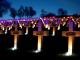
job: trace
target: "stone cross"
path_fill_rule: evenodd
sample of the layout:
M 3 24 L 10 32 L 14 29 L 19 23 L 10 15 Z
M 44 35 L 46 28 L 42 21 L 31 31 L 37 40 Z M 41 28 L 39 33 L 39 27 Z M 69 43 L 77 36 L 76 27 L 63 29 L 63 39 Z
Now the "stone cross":
M 67 56 L 71 56 L 72 55 L 72 51 L 73 47 L 74 37 L 80 37 L 80 32 L 78 31 L 74 31 L 73 28 L 74 28 L 73 24 L 74 22 L 70 19 L 68 22 L 69 31 L 64 31 L 62 32 L 62 36 L 68 37 L 68 52 L 64 54 Z
M 33 31 L 33 35 L 38 36 L 38 40 L 37 49 L 35 52 L 36 53 L 40 52 L 42 47 L 42 44 L 43 36 L 48 36 L 48 32 L 46 31 L 42 31 L 42 23 L 40 19 L 38 22 L 38 31 Z

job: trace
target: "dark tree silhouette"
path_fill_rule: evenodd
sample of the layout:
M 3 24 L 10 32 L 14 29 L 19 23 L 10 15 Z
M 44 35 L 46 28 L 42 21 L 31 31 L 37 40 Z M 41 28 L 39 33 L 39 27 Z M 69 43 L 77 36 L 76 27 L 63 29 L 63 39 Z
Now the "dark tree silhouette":
M 29 8 L 27 7 L 25 7 L 24 11 L 24 15 L 28 17 L 29 17 Z
M 78 17 L 80 16 L 76 13 L 71 16 Z
M 62 8 L 59 8 L 58 11 L 58 15 L 61 16 L 66 16 L 67 15 L 67 11 Z
M 34 17 L 32 16 L 36 15 L 36 11 L 32 9 L 34 8 L 30 7 L 29 8 L 29 17 Z
M 11 5 L 7 0 L 0 0 L 0 17 L 4 16 L 2 15 L 6 13 L 7 13 L 8 9 L 12 6 Z
M 3 15 L 2 11 L 0 9 L 0 17 L 4 16 Z
M 17 12 L 14 8 L 10 8 L 10 16 L 15 19 L 16 15 L 17 17 Z
M 24 16 L 24 8 L 25 7 L 21 6 L 18 11 L 17 14 L 18 18 L 19 16 L 20 18 Z
M 49 13 L 43 17 L 52 17 L 57 15 L 53 13 L 52 13 Z
M 43 8 L 41 11 L 41 15 L 39 16 L 43 17 L 47 14 L 47 10 L 46 12 Z

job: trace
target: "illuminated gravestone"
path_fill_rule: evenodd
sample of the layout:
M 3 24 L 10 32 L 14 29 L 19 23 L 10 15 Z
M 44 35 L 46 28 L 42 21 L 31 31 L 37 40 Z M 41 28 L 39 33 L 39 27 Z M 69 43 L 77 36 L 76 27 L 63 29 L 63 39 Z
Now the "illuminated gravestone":
M 3 33 L 7 34 L 7 31 L 8 29 L 6 21 L 5 20 L 2 24 L 3 26 L 2 27 L 5 32 Z
M 46 28 L 49 30 L 50 30 L 50 22 L 49 18 L 39 18 L 41 19 L 44 26 Z
M 46 19 L 45 17 L 44 19 L 42 18 L 39 19 L 41 20 L 43 25 L 44 25 L 45 28 L 48 28 L 48 24 L 45 23 Z M 44 22 L 44 20 L 45 20 L 45 21 Z
M 52 36 L 55 36 L 55 31 L 57 26 L 58 26 L 58 30 L 60 30 L 60 24 L 61 24 L 60 20 L 56 21 L 58 20 L 54 17 L 52 18 L 46 18 L 42 19 L 41 17 L 41 19 L 46 29 L 47 27 L 49 31 L 51 27 L 53 28 L 52 31 L 53 29 Z
M 23 24 L 24 19 L 23 21 L 21 20 L 19 21 L 18 19 L 19 27 L 22 29 L 24 22 Z
M 36 24 L 34 24 L 36 23 L 32 21 L 31 24 L 32 22 L 32 28 L 34 28 Z
M 24 28 L 26 27 L 24 25 L 26 24 L 24 24 L 26 20 L 24 19 L 22 20 L 18 20 L 19 26 L 20 31 L 21 29 L 23 36 L 25 33 Z
M 38 18 L 34 19 L 32 19 L 31 25 L 32 23 L 32 28 L 35 28 L 38 20 Z
M 74 21 L 70 20 L 68 22 L 69 31 L 62 31 L 62 36 L 68 37 L 68 52 L 65 53 L 65 56 L 69 56 L 73 55 L 72 52 L 73 46 L 72 46 L 74 41 L 74 37 L 80 37 L 80 32 L 78 31 L 73 31 L 73 22 Z
M 54 21 L 51 21 L 50 27 L 54 28 L 52 30 L 52 36 L 55 36 L 56 26 L 57 28 L 57 23 L 56 19 L 56 18 L 52 20 Z
M 38 19 L 33 19 L 35 20 L 32 20 L 30 24 L 32 24 L 30 26 L 34 29 L 37 27 Z
M 12 29 L 12 21 L 8 20 L 10 21 L 3 21 L 5 22 L 1 24 L 3 25 L 2 28 L 4 27 L 4 29 L 2 29 L 6 31 L 3 33 L 7 34 L 8 30 Z
M 61 25 L 64 26 L 66 25 L 66 21 L 67 21 L 66 17 L 62 17 L 64 18 L 61 18 Z
M 48 36 L 48 32 L 46 31 L 42 31 L 42 23 L 40 19 L 38 22 L 38 31 L 33 31 L 33 35 L 38 36 L 38 37 L 37 50 L 33 52 L 37 53 L 40 52 L 41 52 L 42 44 L 43 36 Z
M 61 30 L 60 29 L 61 20 L 59 19 L 57 19 L 57 23 L 58 25 L 57 30 Z
M 14 35 L 14 46 L 10 49 L 12 50 L 16 50 L 17 48 L 17 42 L 20 34 L 21 36 L 22 34 L 22 32 L 20 31 L 18 31 L 17 27 L 18 28 L 17 24 L 14 24 L 15 30 L 13 31 L 11 31 L 11 35 Z M 15 22 L 16 22 L 16 21 L 15 20 Z
M 42 20 L 45 27 L 46 28 L 49 30 L 50 30 L 50 25 L 49 24 L 50 22 L 48 18 L 45 18 Z M 43 22 L 43 20 L 44 20 L 44 21 Z
M 55 30 L 56 26 L 56 20 L 53 18 L 49 18 L 46 20 L 45 18 L 44 21 L 45 25 L 44 23 L 45 29 L 46 27 L 49 31 L 51 27 L 53 28 L 52 31 L 52 36 L 55 36 L 55 32 L 56 28 Z
M 52 36 L 55 36 L 56 26 L 58 31 L 59 29 L 60 31 L 60 24 L 61 24 L 60 20 L 59 20 L 56 18 L 54 18 L 52 22 L 51 20 L 52 24 L 51 22 L 50 27 L 54 28 L 52 30 Z
M 80 16 L 77 21 L 78 25 L 78 28 L 80 28 Z
M 8 28 L 4 25 L 6 25 L 5 22 L 7 21 L 3 20 L 1 21 L 0 22 L 0 34 L 4 34 L 5 32 L 5 28 Z
M 44 22 L 43 19 L 41 19 L 46 29 L 47 28 L 49 31 L 52 26 L 53 29 L 52 36 L 55 36 L 55 32 L 56 28 L 55 30 L 56 26 L 56 20 L 51 19 L 51 20 L 47 18 L 44 18 Z M 47 19 L 47 20 L 46 21 L 46 19 Z
M 26 30 L 25 35 L 29 34 L 28 33 L 28 29 L 30 26 L 30 22 L 29 21 L 25 21 L 24 23 L 24 27 L 26 27 Z
M 0 30 L 0 35 L 5 33 L 4 32 L 3 30 Z
M 12 21 L 10 21 L 12 20 L 8 21 L 8 30 L 11 30 L 13 25 Z
M 3 20 L 1 21 L 0 22 L 0 26 L 3 31 L 5 30 L 4 25 L 4 20 Z

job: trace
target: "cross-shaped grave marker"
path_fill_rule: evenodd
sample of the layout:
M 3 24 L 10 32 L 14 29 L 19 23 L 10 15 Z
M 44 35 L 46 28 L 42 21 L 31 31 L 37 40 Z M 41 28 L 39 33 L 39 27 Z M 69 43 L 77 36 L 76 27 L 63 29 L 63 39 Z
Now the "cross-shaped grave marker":
M 80 31 L 75 31 L 73 30 L 74 26 L 73 27 L 73 22 L 70 18 L 68 21 L 68 23 L 69 31 L 62 31 L 62 36 L 68 37 L 68 52 L 65 53 L 65 56 L 69 56 L 73 55 L 72 52 L 73 47 L 74 37 L 80 37 Z
M 38 31 L 33 31 L 33 35 L 38 36 L 38 41 L 37 46 L 37 50 L 33 52 L 37 53 L 41 51 L 42 45 L 43 36 L 48 36 L 48 32 L 46 31 L 42 31 L 42 21 L 40 19 L 38 22 Z
M 18 31 L 18 29 L 16 28 L 18 28 L 17 24 L 14 24 L 15 30 L 13 31 L 11 31 L 11 35 L 14 35 L 14 46 L 10 49 L 13 50 L 17 50 L 18 48 L 17 47 L 17 43 L 19 35 L 22 35 L 22 31 Z M 17 22 L 16 20 L 15 22 Z

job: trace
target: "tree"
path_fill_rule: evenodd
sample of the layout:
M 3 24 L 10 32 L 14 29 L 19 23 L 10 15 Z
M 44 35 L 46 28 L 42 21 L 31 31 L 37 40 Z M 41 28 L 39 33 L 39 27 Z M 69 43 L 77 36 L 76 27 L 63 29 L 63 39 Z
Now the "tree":
M 36 11 L 32 9 L 34 8 L 30 7 L 29 8 L 29 17 L 34 17 L 32 16 L 36 15 Z
M 0 9 L 0 17 L 4 16 L 3 15 L 2 11 Z
M 41 17 L 43 17 L 47 14 L 47 10 L 46 12 L 43 8 L 41 11 Z
M 76 13 L 71 16 L 78 17 L 80 16 Z
M 29 17 L 29 8 L 27 7 L 25 7 L 24 11 L 24 15 L 28 17 Z
M 14 8 L 10 8 L 10 16 L 15 19 L 16 15 L 17 17 L 17 12 Z
M 67 11 L 62 8 L 59 8 L 58 11 L 58 15 L 61 16 L 66 16 L 67 15 Z
M 49 13 L 44 16 L 45 17 L 52 17 L 57 15 L 53 13 Z
M 20 18 L 24 16 L 24 8 L 25 7 L 21 6 L 18 11 L 17 14 L 19 18 L 20 16 Z
M 2 15 L 6 13 L 7 13 L 8 9 L 11 7 L 10 3 L 6 0 L 0 0 L 0 17 L 4 16 Z

